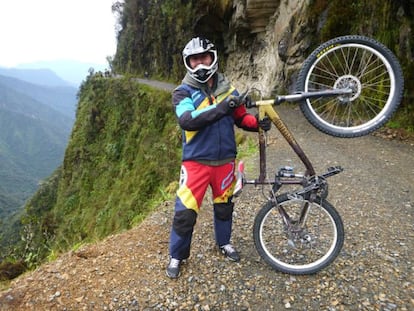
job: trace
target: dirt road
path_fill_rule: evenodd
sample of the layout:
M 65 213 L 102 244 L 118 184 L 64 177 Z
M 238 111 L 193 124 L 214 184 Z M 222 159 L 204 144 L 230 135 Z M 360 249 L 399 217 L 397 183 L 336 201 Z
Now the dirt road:
M 253 246 L 252 227 L 254 217 L 264 200 L 258 188 L 246 187 L 241 197 L 236 200 L 233 241 L 242 254 L 241 263 L 226 262 L 217 251 L 213 240 L 211 204 L 207 200 L 202 209 L 195 231 L 191 258 L 183 267 L 181 277 L 176 281 L 165 277 L 165 266 L 168 260 L 168 240 L 174 202 L 166 202 L 141 225 L 124 233 L 112 236 L 101 242 L 67 254 L 12 282 L 9 290 L 0 293 L 0 310 L 299 310 L 414 310 L 414 145 L 373 136 L 351 139 L 333 138 L 319 132 L 306 122 L 299 110 L 282 106 L 279 111 L 319 173 L 330 166 L 341 165 L 345 171 L 330 179 L 330 191 L 328 199 L 342 215 L 346 232 L 344 248 L 333 264 L 316 275 L 304 276 L 291 276 L 274 271 L 261 260 Z M 268 168 L 290 165 L 301 171 L 302 165 L 278 133 L 273 128 L 269 137 L 269 155 Z M 253 179 L 257 170 L 257 156 L 247 160 L 247 172 Z

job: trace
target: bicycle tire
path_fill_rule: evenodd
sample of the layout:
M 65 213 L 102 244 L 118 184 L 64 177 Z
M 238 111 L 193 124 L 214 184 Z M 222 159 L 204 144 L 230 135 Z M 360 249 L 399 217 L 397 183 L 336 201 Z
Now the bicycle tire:
M 285 273 L 299 275 L 310 274 L 314 274 L 331 264 L 341 251 L 344 241 L 344 230 L 343 223 L 339 214 L 331 204 L 327 201 L 317 197 L 313 203 L 308 215 L 306 229 L 301 231 L 292 231 L 290 237 L 288 231 L 278 210 L 277 204 L 273 201 L 268 201 L 259 211 L 255 218 L 253 229 L 254 242 L 257 251 L 263 260 L 275 270 Z M 300 213 L 301 207 L 307 201 L 302 198 L 294 198 L 285 193 L 276 197 L 276 201 L 290 214 L 291 220 Z
M 301 92 L 320 91 L 324 89 L 331 89 L 348 87 L 353 90 L 352 94 L 333 97 L 322 97 L 302 100 L 300 106 L 302 111 L 307 120 L 314 126 L 321 131 L 332 136 L 348 138 L 363 136 L 375 131 L 386 123 L 397 109 L 403 96 L 404 80 L 401 67 L 395 55 L 385 46 L 372 38 L 356 35 L 349 35 L 332 39 L 324 43 L 314 50 L 304 62 L 298 75 L 296 91 Z

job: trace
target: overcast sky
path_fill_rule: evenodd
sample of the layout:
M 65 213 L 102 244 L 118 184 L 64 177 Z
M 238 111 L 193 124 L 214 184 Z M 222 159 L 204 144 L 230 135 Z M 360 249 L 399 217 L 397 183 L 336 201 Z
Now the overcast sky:
M 40 61 L 67 60 L 74 60 L 99 64 L 107 64 L 106 57 L 114 55 L 116 50 L 116 42 L 115 23 L 116 19 L 111 10 L 111 6 L 114 0 L 0 0 L 0 66 L 7 67 L 12 67 L 19 64 Z

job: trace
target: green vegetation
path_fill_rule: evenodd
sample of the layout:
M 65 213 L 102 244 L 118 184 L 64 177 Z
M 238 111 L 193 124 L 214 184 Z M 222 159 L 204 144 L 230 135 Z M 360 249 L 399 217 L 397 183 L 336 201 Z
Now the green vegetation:
M 147 213 L 159 202 L 166 199 L 171 193 L 164 193 L 170 183 L 178 179 L 181 141 L 178 127 L 172 111 L 170 93 L 140 85 L 131 78 L 109 79 L 97 74 L 90 76 L 81 88 L 76 122 L 66 152 L 63 164 L 41 187 L 25 208 L 25 212 L 21 219 L 22 225 L 22 242 L 12 253 L 22 255 L 29 266 L 39 264 L 52 253 L 67 250 L 77 244 L 98 240 L 110 234 L 130 228 L 144 218 Z M 172 192 L 176 189 L 170 186 Z
M 192 1 L 178 1 L 170 0 L 156 1 L 137 0 L 135 1 L 127 1 L 123 4 L 119 3 L 115 6 L 119 12 L 120 16 L 119 22 L 121 29 L 118 39 L 117 53 L 112 65 L 120 72 L 138 73 L 142 74 L 146 71 L 153 77 L 161 76 L 168 78 L 173 75 L 177 77 L 181 67 L 180 49 L 184 42 L 183 40 L 190 35 L 192 30 L 190 26 L 193 18 L 188 12 L 192 12 Z M 184 33 L 182 39 L 172 40 L 172 38 L 177 38 L 179 33 Z
M 81 88 L 76 122 L 66 152 L 63 164 L 42 184 L 37 192 L 27 204 L 18 224 L 21 232 L 21 241 L 13 245 L 8 262 L 4 267 L 19 267 L 22 259 L 30 269 L 49 258 L 54 258 L 59 252 L 68 250 L 82 244 L 99 240 L 108 235 L 128 229 L 140 222 L 153 208 L 174 195 L 177 185 L 181 152 L 181 133 L 172 110 L 170 93 L 138 84 L 133 78 L 127 77 L 121 79 L 105 78 L 98 74 L 90 76 Z M 242 156 L 249 155 L 256 147 L 253 140 L 238 131 L 236 140 L 240 143 L 247 142 L 239 151 Z
M 0 76 L 0 204 L 0 261 L 8 254 L 3 249 L 16 244 L 19 240 L 20 220 L 20 214 L 27 199 L 35 193 L 39 185 L 39 181 L 49 176 L 62 161 L 64 153 L 73 123 L 74 108 L 76 99 L 75 92 L 68 94 L 67 89 L 51 88 L 39 86 L 8 77 Z M 67 111 L 71 110 L 72 117 L 52 108 L 53 103 Z
M 150 1 L 144 0 L 127 0 L 122 3 L 117 1 L 113 6 L 113 10 L 119 17 L 119 27 L 117 52 L 112 62 L 112 67 L 116 72 L 137 74 L 142 76 L 146 70 L 152 78 L 156 77 L 171 81 L 180 81 L 185 71 L 182 65 L 181 51 L 183 47 L 191 37 L 196 35 L 205 36 L 214 41 L 219 48 L 219 52 L 225 52 L 223 34 L 228 30 L 233 1 L 227 0 L 187 0 L 183 1 L 173 0 Z
M 249 24 L 241 15 L 237 21 L 232 18 L 236 8 L 240 9 L 238 2 L 227 0 L 203 0 L 199 1 L 189 0 L 184 1 L 172 0 L 146 1 L 142 0 L 127 0 L 123 3 L 115 3 L 114 10 L 119 13 L 119 30 L 117 52 L 111 65 L 116 72 L 126 72 L 141 75 L 147 70 L 153 77 L 173 81 L 180 81 L 184 73 L 181 63 L 181 50 L 190 37 L 196 35 L 206 36 L 215 42 L 220 53 L 220 66 L 225 69 L 227 57 L 232 57 L 231 52 L 238 49 L 251 50 L 254 58 L 254 51 L 262 40 L 262 34 L 249 34 Z M 392 122 L 414 132 L 414 73 L 413 52 L 414 40 L 412 34 L 414 27 L 414 6 L 408 1 L 377 0 L 345 2 L 341 0 L 311 0 L 308 7 L 307 17 L 300 17 L 307 23 L 301 26 L 301 32 L 312 43 L 307 50 L 303 50 L 303 57 L 307 56 L 315 46 L 334 37 L 342 35 L 355 34 L 365 35 L 377 39 L 391 49 L 397 56 L 403 68 L 405 83 L 405 92 L 403 101 Z M 276 81 L 274 86 L 279 89 L 288 86 L 289 81 Z
M 107 235 L 125 230 L 140 222 L 156 205 L 174 192 L 178 178 L 181 146 L 180 132 L 172 111 L 170 93 L 140 85 L 129 76 L 122 78 L 108 78 L 92 73 L 81 86 L 75 123 L 62 165 L 42 184 L 37 192 L 26 205 L 23 215 L 16 215 L 10 230 L 21 232 L 19 241 L 15 236 L 8 250 L 2 253 L 3 258 L 16 265 L 16 272 L 21 266 L 21 259 L 30 267 L 73 247 L 103 238 Z M 142 75 L 147 70 L 152 77 L 178 82 L 184 74 L 181 57 L 181 49 L 190 37 L 196 35 L 205 35 L 214 41 L 222 55 L 220 59 L 225 69 L 226 57 L 231 57 L 231 52 L 238 48 L 249 49 L 260 44 L 260 38 L 248 32 L 248 24 L 243 20 L 236 24 L 232 18 L 234 1 L 192 0 L 161 0 L 155 1 L 135 0 L 114 3 L 113 8 L 119 18 L 119 27 L 117 52 L 110 65 L 113 72 L 125 75 Z M 413 39 L 411 34 L 414 24 L 412 8 L 403 1 L 354 1 L 345 5 L 339 0 L 312 0 L 309 5 L 308 22 L 303 33 L 314 45 L 303 51 L 304 57 L 319 43 L 336 36 L 348 34 L 361 34 L 376 38 L 395 52 L 403 67 L 406 84 L 404 101 L 397 114 L 390 124 L 414 130 L 414 88 Z M 240 155 L 249 154 L 257 147 L 248 139 Z M 244 136 L 237 136 L 238 142 L 243 141 Z

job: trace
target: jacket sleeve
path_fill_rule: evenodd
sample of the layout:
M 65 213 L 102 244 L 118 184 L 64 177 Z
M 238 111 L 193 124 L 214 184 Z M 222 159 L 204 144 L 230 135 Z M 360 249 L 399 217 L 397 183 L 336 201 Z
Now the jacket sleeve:
M 184 130 L 192 131 L 199 130 L 208 125 L 213 123 L 218 120 L 224 116 L 229 114 L 232 112 L 226 103 L 222 103 L 215 105 L 210 105 L 204 108 L 197 110 L 194 106 L 193 101 L 189 92 L 183 89 L 179 89 L 174 90 L 172 97 L 173 104 L 178 121 L 180 127 Z
M 245 107 L 246 106 L 240 106 L 233 111 L 233 116 L 235 120 L 235 123 L 238 127 L 243 129 L 247 131 L 257 132 L 258 130 L 258 122 L 257 118 L 253 115 L 248 113 Z

